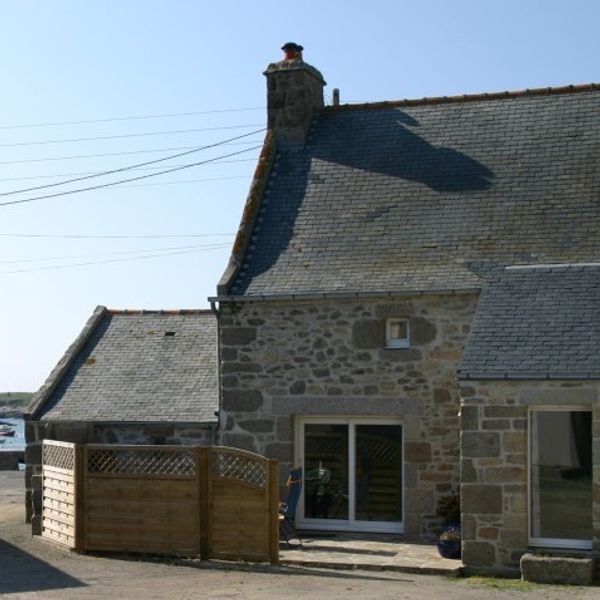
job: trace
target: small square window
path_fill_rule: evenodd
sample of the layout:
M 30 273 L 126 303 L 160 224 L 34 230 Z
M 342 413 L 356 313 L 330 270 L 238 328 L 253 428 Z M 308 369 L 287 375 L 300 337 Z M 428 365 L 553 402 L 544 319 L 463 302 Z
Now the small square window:
M 389 348 L 408 348 L 410 344 L 409 339 L 409 324 L 408 319 L 399 319 L 395 318 L 393 319 L 388 319 L 386 326 L 386 346 Z

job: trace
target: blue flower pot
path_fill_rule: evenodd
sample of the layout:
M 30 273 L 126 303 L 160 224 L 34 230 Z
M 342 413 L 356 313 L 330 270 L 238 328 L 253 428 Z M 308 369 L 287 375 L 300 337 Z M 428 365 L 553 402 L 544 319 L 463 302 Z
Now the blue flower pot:
M 451 559 L 461 559 L 461 542 L 453 540 L 439 540 L 437 544 L 439 554 L 444 558 Z

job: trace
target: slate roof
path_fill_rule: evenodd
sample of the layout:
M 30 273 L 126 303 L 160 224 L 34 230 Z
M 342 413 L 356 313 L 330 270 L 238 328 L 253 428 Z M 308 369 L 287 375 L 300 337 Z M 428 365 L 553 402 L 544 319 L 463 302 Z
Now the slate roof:
M 497 95 L 391 103 L 374 106 L 327 107 L 315 117 L 308 143 L 278 142 L 264 195 L 258 201 L 253 230 L 241 233 L 250 240 L 245 254 L 233 257 L 240 270 L 222 280 L 218 295 L 249 297 L 295 294 L 360 293 L 473 289 L 483 285 L 478 273 L 487 265 L 525 263 L 565 263 L 600 260 L 600 89 L 594 85 Z M 254 210 L 254 198 L 246 210 Z
M 513 379 L 562 378 L 600 378 L 600 264 L 590 265 L 546 265 L 523 267 L 508 267 L 492 278 L 482 291 L 459 372 L 460 379 L 504 378 Z
M 79 337 L 67 352 L 33 400 L 31 412 L 34 418 L 44 420 L 118 422 L 216 422 L 215 413 L 218 409 L 217 322 L 213 313 L 205 310 L 177 311 L 112 311 L 99 306 Z

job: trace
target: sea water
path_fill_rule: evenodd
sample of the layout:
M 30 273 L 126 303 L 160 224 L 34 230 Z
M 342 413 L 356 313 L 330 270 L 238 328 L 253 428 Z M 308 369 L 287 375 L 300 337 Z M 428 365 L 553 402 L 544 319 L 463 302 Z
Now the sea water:
M 9 425 L 15 429 L 15 434 L 13 437 L 7 436 L 0 436 L 0 451 L 3 450 L 24 450 L 25 446 L 24 425 L 24 420 L 21 418 L 10 418 L 0 417 L 0 423 L 4 423 Z

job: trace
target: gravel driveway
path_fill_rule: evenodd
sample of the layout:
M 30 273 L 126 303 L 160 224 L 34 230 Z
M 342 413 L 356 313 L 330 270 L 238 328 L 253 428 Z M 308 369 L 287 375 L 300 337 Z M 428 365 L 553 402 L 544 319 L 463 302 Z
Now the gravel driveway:
M 523 598 L 527 600 L 597 600 L 600 596 L 599 588 L 544 586 L 524 586 L 518 582 L 455 580 L 432 576 L 377 572 L 344 571 L 206 563 L 192 560 L 178 561 L 140 559 L 135 557 L 78 555 L 31 537 L 27 526 L 23 524 L 22 491 L 23 473 L 0 472 L 0 594 L 6 594 L 8 599 L 118 599 L 145 600 L 171 598 L 179 600 L 244 598 L 250 600 L 286 599 L 310 597 L 310 600 L 366 599 L 423 600 L 435 599 L 456 600 L 484 599 L 489 600 Z

